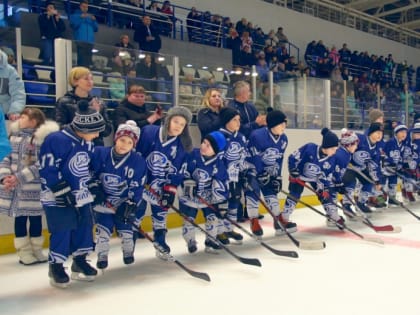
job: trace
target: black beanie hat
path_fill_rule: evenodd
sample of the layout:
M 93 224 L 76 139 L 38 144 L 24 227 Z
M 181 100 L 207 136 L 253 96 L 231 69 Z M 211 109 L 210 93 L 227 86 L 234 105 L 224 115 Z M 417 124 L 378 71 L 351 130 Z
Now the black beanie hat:
M 234 108 L 230 107 L 224 107 L 220 110 L 219 115 L 220 122 L 222 127 L 225 127 L 227 123 L 231 121 L 236 115 L 240 115 L 239 111 Z
M 321 134 L 323 135 L 322 143 L 321 147 L 326 149 L 327 148 L 337 147 L 339 142 L 339 140 L 336 134 L 328 129 L 329 128 L 324 128 L 321 130 Z
M 368 136 L 373 133 L 377 131 L 383 131 L 383 125 L 381 123 L 375 122 L 373 124 L 372 122 L 370 126 L 369 127 L 368 132 Z
M 218 131 L 213 131 L 205 136 L 204 139 L 207 139 L 211 145 L 213 149 L 216 154 L 225 149 L 227 143 L 226 140 L 225 136 L 220 132 Z
M 105 121 L 102 115 L 97 111 L 91 108 L 90 108 L 89 104 L 86 100 L 82 100 L 78 102 L 78 108 L 72 121 L 71 125 L 74 130 L 85 134 L 92 133 L 101 132 L 105 130 Z
M 271 129 L 282 123 L 287 122 L 287 120 L 286 116 L 282 111 L 278 110 L 273 110 L 269 112 L 268 113 L 266 119 L 267 123 L 267 127 Z

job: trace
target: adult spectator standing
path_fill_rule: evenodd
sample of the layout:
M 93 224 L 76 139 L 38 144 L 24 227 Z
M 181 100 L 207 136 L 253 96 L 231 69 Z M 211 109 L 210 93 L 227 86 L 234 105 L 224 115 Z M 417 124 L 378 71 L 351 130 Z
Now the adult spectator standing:
M 199 30 L 201 23 L 200 18 L 202 17 L 195 7 L 192 7 L 189 13 L 188 13 L 186 22 L 187 24 L 187 29 L 189 41 L 197 41 L 198 39 L 199 38 L 194 38 L 199 34 Z
M 38 23 L 41 36 L 41 48 L 40 55 L 42 60 L 45 65 L 52 65 L 54 62 L 54 41 L 56 38 L 60 38 L 65 30 L 65 25 L 63 21 L 60 17 L 59 11 L 57 11 L 53 2 L 47 2 L 46 7 L 46 11 L 38 17 Z
M 240 132 L 247 138 L 249 138 L 250 133 L 254 130 L 264 126 L 266 126 L 266 115 L 259 115 L 259 114 L 255 106 L 250 100 L 251 93 L 249 83 L 242 81 L 238 81 L 234 87 L 234 99 L 228 105 L 238 110 L 240 114 L 241 121 Z
M 136 57 L 135 54 L 135 48 L 129 41 L 129 37 L 126 33 L 120 36 L 120 42 L 114 45 L 118 48 L 114 51 L 113 60 L 114 66 L 114 70 L 124 75 L 134 68 L 134 62 Z
M 157 30 L 153 27 L 150 16 L 146 16 L 143 17 L 141 25 L 140 23 L 135 30 L 134 36 L 134 40 L 138 43 L 140 50 L 152 52 L 158 52 L 161 48 L 161 40 Z
M 278 27 L 277 32 L 276 34 L 275 34 L 278 40 L 279 44 L 285 44 L 289 42 L 288 37 L 283 33 L 283 29 L 282 27 Z
M 339 53 L 341 62 L 346 64 L 347 67 L 350 62 L 351 62 L 351 52 L 348 48 L 346 43 L 343 43 L 342 48 L 337 52 Z
M 223 102 L 222 95 L 219 89 L 215 88 L 210 88 L 205 92 L 202 103 L 204 107 L 199 110 L 197 116 L 197 121 L 198 127 L 201 133 L 201 139 L 202 139 L 211 132 L 216 131 L 223 127 L 220 120 L 219 113 L 223 106 Z
M 8 63 L 8 56 L 0 49 L 0 104 L 3 112 L 8 118 L 8 119 L 13 121 L 19 119 L 20 114 L 25 107 L 26 99 L 26 95 L 23 81 L 19 76 L 15 68 Z
M 232 50 L 232 65 L 235 66 L 241 65 L 241 51 L 242 41 L 238 33 L 235 28 L 230 28 L 229 31 L 229 35 L 226 40 L 226 44 L 227 48 Z
M 160 120 L 163 116 L 161 108 L 157 107 L 153 110 L 146 102 L 147 95 L 145 89 L 140 85 L 133 85 L 129 87 L 127 96 L 122 100 L 114 112 L 114 120 L 113 120 L 115 131 L 120 124 L 124 123 L 128 120 L 132 120 L 136 122 L 137 126 L 140 128 L 150 124 L 159 124 Z
M 112 123 L 108 117 L 105 104 L 98 97 L 93 97 L 90 93 L 94 86 L 92 74 L 88 68 L 82 67 L 74 67 L 70 72 L 68 82 L 73 89 L 65 93 L 65 95 L 57 99 L 55 120 L 59 124 L 61 128 L 63 128 L 72 122 L 78 107 L 78 103 L 83 102 L 89 102 L 89 109 L 93 109 L 100 113 L 105 122 L 105 129 L 99 133 L 99 137 L 94 140 L 96 145 L 104 145 L 103 138 L 109 136 L 112 131 Z
M 89 8 L 89 4 L 87 0 L 81 0 L 80 3 L 79 10 L 78 10 L 70 16 L 70 25 L 73 30 L 74 34 L 74 38 L 77 42 L 77 65 L 82 66 L 89 68 L 92 63 L 92 50 L 95 40 L 95 35 L 94 33 L 98 31 L 98 26 L 95 15 L 88 13 Z

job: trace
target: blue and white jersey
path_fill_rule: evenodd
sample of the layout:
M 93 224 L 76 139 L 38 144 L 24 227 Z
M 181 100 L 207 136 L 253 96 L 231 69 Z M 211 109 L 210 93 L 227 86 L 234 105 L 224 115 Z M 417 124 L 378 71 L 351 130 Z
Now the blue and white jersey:
M 389 165 L 402 166 L 404 156 L 404 152 L 407 145 L 406 146 L 406 141 L 398 142 L 397 138 L 395 136 L 391 138 L 385 143 L 384 149 L 385 157 L 385 166 Z
M 191 179 L 195 181 L 196 185 L 196 196 L 204 199 L 208 204 L 218 204 L 228 199 L 228 176 L 223 158 L 223 152 L 220 153 L 210 158 L 206 158 L 201 155 L 200 149 L 196 148 L 187 156 L 187 165 L 185 173 L 185 179 Z M 180 196 L 180 202 L 193 207 L 207 207 L 205 203 L 204 204 L 200 202 L 199 198 L 189 198 L 192 196 Z
M 76 206 L 80 207 L 94 201 L 87 187 L 87 182 L 91 180 L 90 169 L 90 164 L 94 150 L 94 142 L 86 141 L 76 135 L 72 129 L 68 127 L 60 131 L 54 132 L 48 135 L 41 146 L 40 151 L 40 169 L 39 171 L 41 179 L 41 201 L 44 206 L 56 206 L 55 198 L 50 188 L 65 180 L 71 188 L 76 200 Z
M 146 182 L 154 193 L 144 190 L 143 198 L 155 205 L 159 205 L 159 201 L 156 195 L 161 196 L 163 185 L 170 185 L 179 186 L 184 177 L 186 153 L 179 137 L 172 137 L 163 143 L 162 131 L 162 127 L 154 125 L 148 125 L 142 128 L 140 138 L 137 145 L 136 150 L 141 153 L 145 159 L 147 168 L 147 178 Z
M 229 179 L 229 182 L 239 182 L 239 173 L 243 171 L 248 168 L 247 166 L 246 159 L 249 155 L 247 148 L 247 141 L 245 137 L 242 133 L 238 132 L 232 133 L 225 129 L 221 128 L 219 131 L 223 133 L 226 138 L 227 144 L 224 153 L 223 157 L 225 162 L 228 175 Z
M 351 159 L 352 155 L 345 147 L 341 146 L 337 149 L 337 150 L 335 155 L 333 156 L 334 164 L 334 169 L 332 179 L 333 184 L 338 184 L 342 183 L 342 179 L 347 169 L 347 167 Z
M 142 199 L 143 190 L 146 179 L 146 172 L 147 172 L 145 160 L 140 153 L 133 151 L 126 154 L 121 160 L 117 161 L 114 160 L 112 152 L 113 148 L 111 147 L 96 147 L 91 165 L 94 176 L 100 179 L 104 191 L 107 197 L 106 204 L 101 206 L 118 208 L 118 207 L 122 200 L 130 199 L 138 205 Z
M 420 162 L 420 139 L 417 139 L 413 140 L 413 135 L 411 130 L 408 134 L 405 144 L 405 146 L 403 156 L 403 163 L 408 164 L 409 168 L 409 169 L 413 170 L 417 169 Z
M 267 127 L 265 127 L 253 131 L 250 136 L 248 144 L 250 155 L 249 162 L 254 165 L 258 175 L 265 171 L 272 177 L 276 177 L 281 176 L 282 167 L 284 156 L 284 154 L 288 144 L 288 137 L 284 134 L 276 137 L 271 133 Z
M 357 134 L 359 141 L 358 147 L 352 156 L 351 162 L 353 167 L 362 171 L 367 170 L 371 179 L 378 182 L 381 175 L 380 171 L 380 167 L 381 156 L 380 147 L 375 144 L 372 144 L 366 134 Z
M 288 158 L 288 165 L 289 171 L 293 169 L 297 169 L 300 175 L 299 178 L 307 182 L 315 182 L 318 189 L 324 189 L 332 186 L 332 178 L 335 167 L 335 161 L 333 157 L 323 156 L 320 154 L 321 148 L 317 145 L 313 143 L 309 143 L 294 151 Z

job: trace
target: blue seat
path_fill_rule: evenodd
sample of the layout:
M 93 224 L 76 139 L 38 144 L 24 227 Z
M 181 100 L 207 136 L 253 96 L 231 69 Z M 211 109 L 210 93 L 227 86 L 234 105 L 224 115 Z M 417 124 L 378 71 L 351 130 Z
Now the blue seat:
M 50 105 L 55 104 L 56 100 L 55 101 L 55 96 L 48 96 L 49 89 L 49 85 L 45 83 L 41 82 L 25 82 L 25 89 L 27 96 L 26 104 L 43 105 Z

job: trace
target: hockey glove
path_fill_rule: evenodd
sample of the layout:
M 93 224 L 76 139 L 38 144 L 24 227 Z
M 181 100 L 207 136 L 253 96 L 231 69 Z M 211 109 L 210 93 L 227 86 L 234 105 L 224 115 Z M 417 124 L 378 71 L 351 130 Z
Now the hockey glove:
M 245 188 L 249 186 L 251 186 L 252 180 L 253 182 L 256 178 L 256 170 L 253 168 L 249 168 L 244 172 L 243 179 L 244 186 Z
M 282 177 L 278 176 L 271 180 L 271 186 L 275 194 L 279 194 L 282 189 Z
M 122 221 L 126 224 L 131 223 L 129 222 L 134 222 L 137 208 L 137 204 L 133 201 L 129 199 L 119 206 L 116 212 L 116 216 Z
M 93 180 L 89 182 L 88 183 L 88 188 L 94 200 L 93 204 L 95 205 L 102 204 L 106 201 L 106 195 L 103 189 L 101 182 L 98 180 Z
M 173 204 L 175 200 L 175 197 L 177 190 L 176 186 L 172 185 L 164 185 L 162 190 L 161 201 L 161 206 L 166 210 L 168 210 Z
M 319 199 L 322 204 L 328 203 L 331 202 L 331 197 L 328 191 L 326 190 L 318 190 L 317 193 Z
M 343 195 L 346 194 L 346 190 L 344 185 L 343 183 L 339 183 L 335 185 L 335 188 L 337 192 Z
M 241 198 L 242 192 L 241 187 L 238 182 L 229 182 L 229 200 L 232 201 L 239 201 Z
M 260 185 L 263 186 L 268 186 L 270 183 L 270 175 L 265 171 L 264 171 L 260 174 L 258 174 L 257 179 Z
M 76 203 L 76 201 L 75 197 L 72 193 L 71 191 L 71 187 L 69 185 L 66 181 L 62 181 L 51 187 L 51 191 L 53 192 L 56 202 L 56 206 L 65 208 L 68 207 L 75 207 Z

